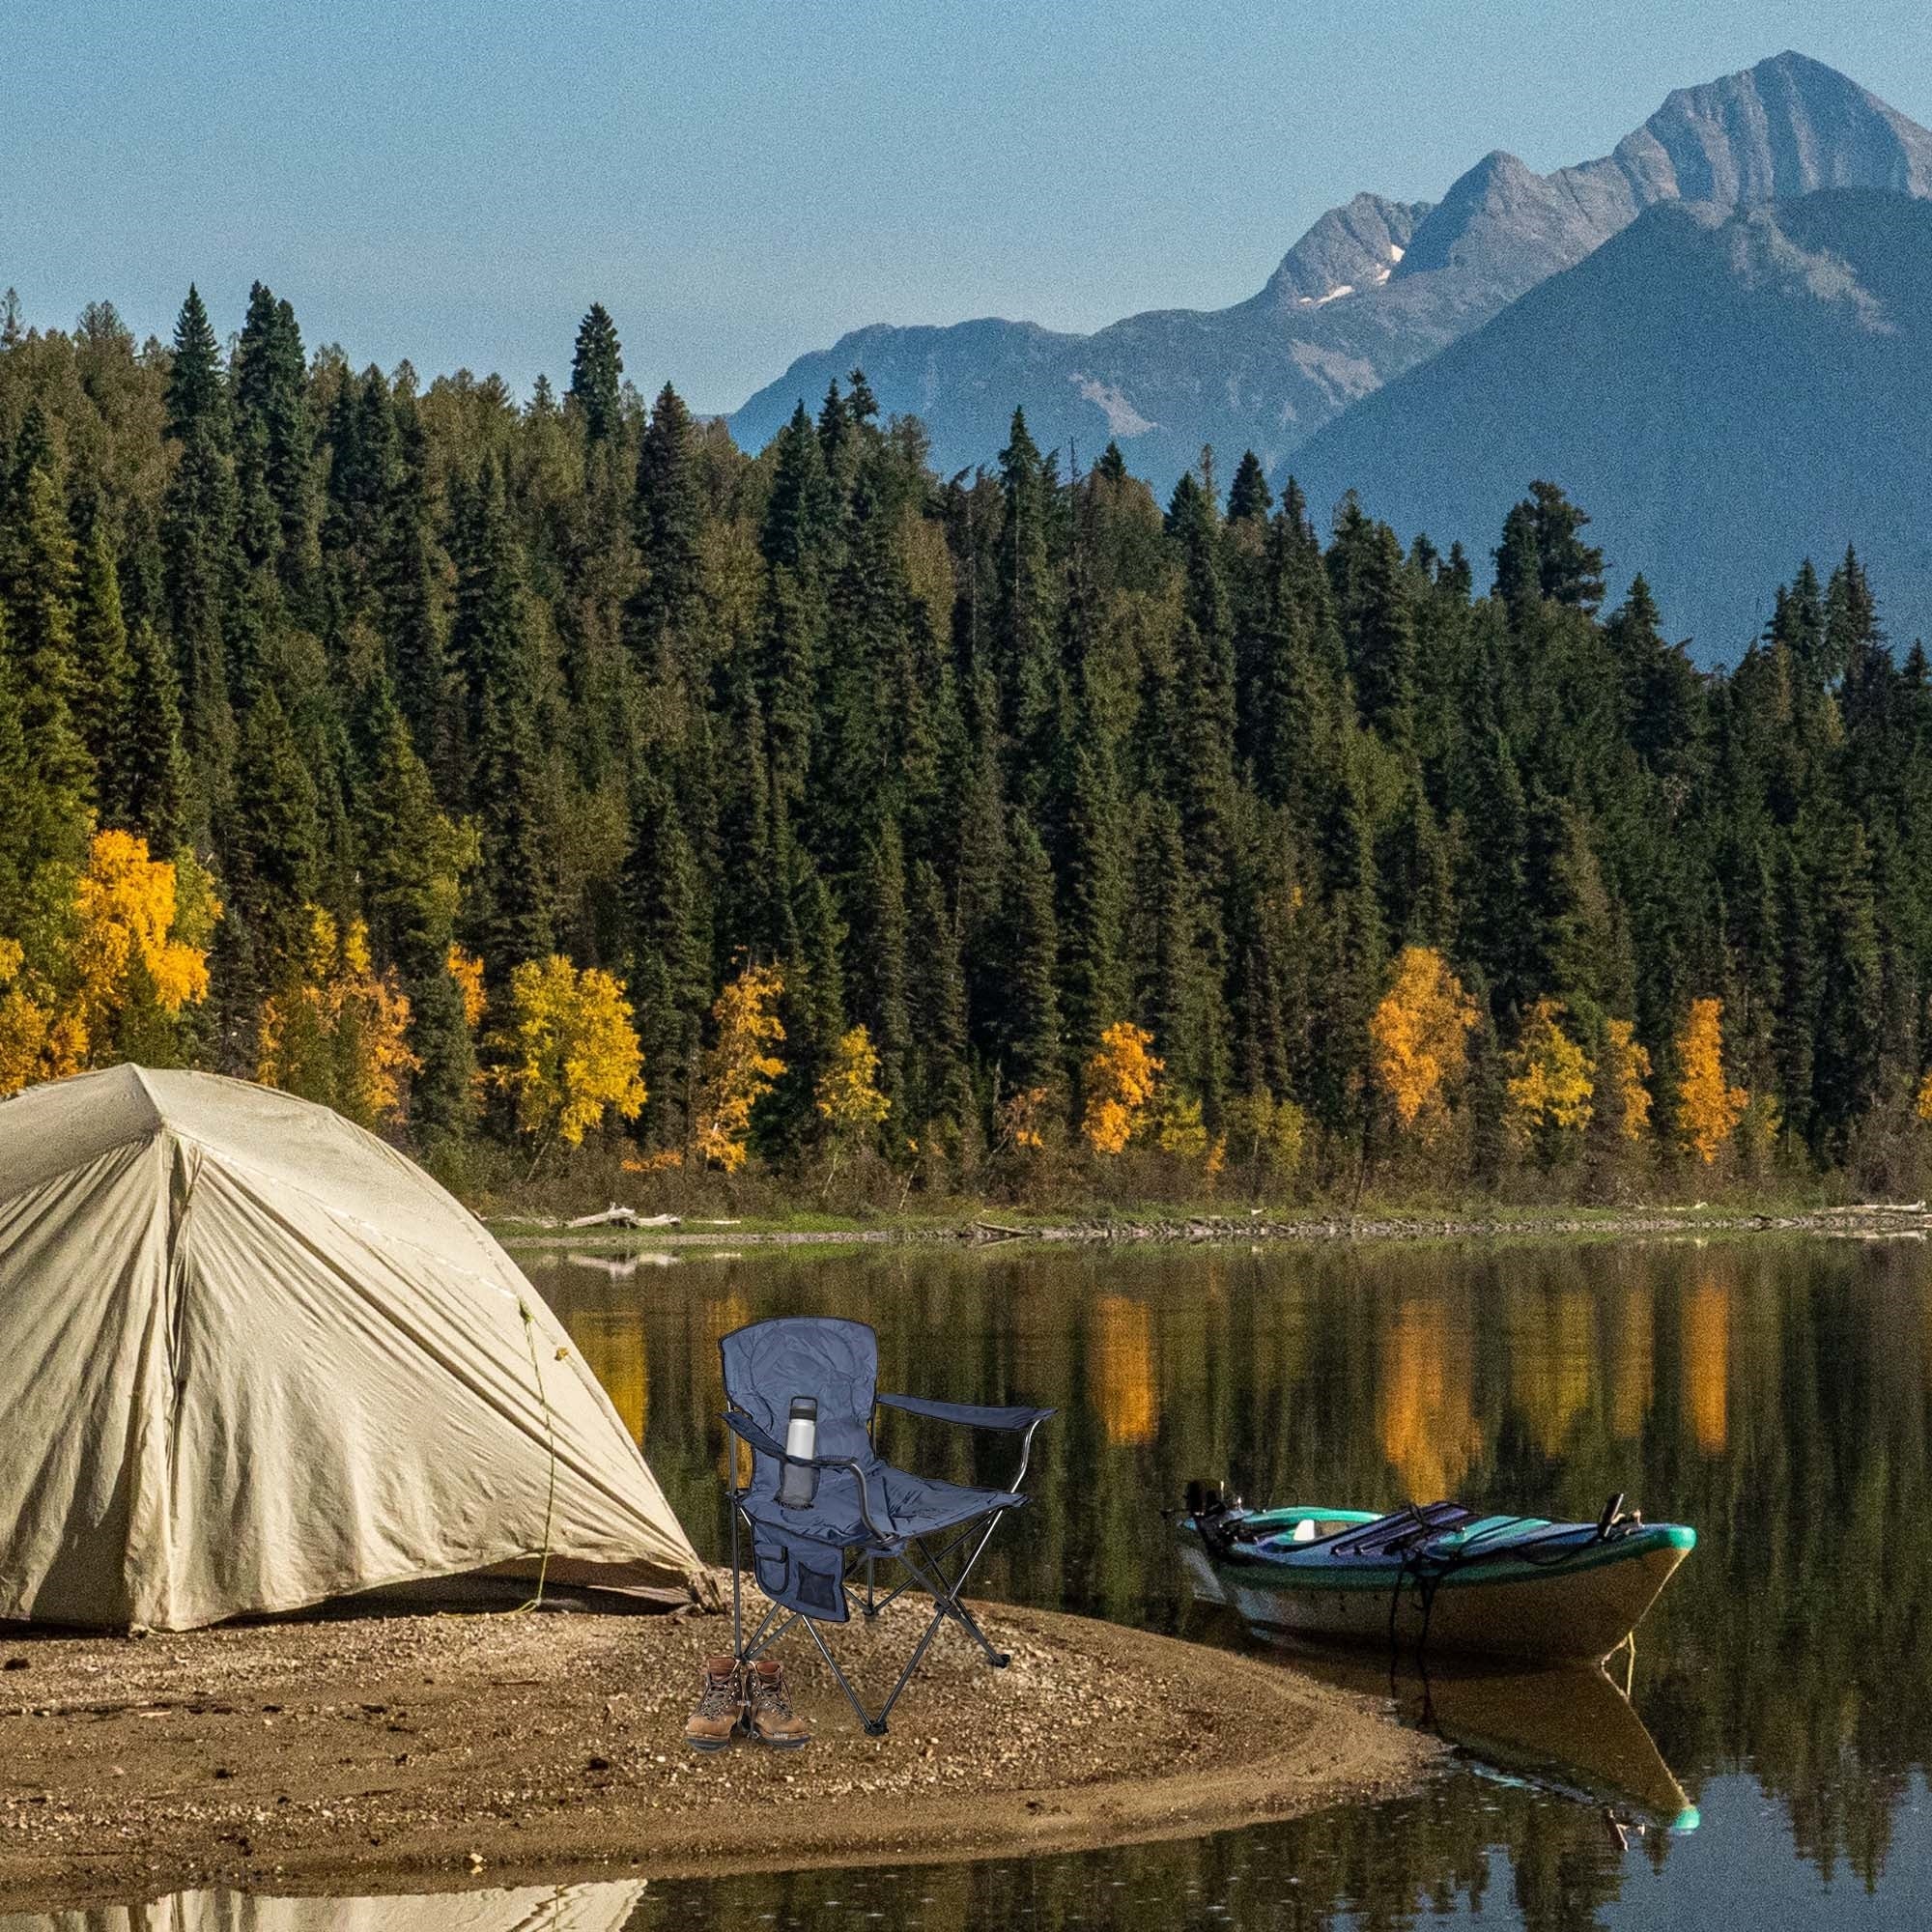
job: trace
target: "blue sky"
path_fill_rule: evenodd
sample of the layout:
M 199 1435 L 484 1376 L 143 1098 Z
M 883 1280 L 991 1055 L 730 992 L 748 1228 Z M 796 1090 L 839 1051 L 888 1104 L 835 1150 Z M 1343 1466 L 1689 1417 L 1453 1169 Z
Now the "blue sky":
M 1086 328 L 1144 306 L 1216 306 L 1251 294 L 1312 218 L 1359 188 L 1432 200 L 1473 159 L 1500 145 L 1542 170 L 1605 152 L 1676 86 L 1706 80 L 1791 45 L 1838 67 L 1913 118 L 1932 125 L 1932 14 L 1920 0 L 1792 5 L 1779 0 L 1544 0 L 1520 5 L 1362 0 L 1053 0 L 1051 5 L 721 0 L 699 7 L 555 4 L 126 4 L 124 0 L 5 0 L 0 9 L 0 283 L 17 286 L 31 323 L 68 325 L 88 298 L 111 298 L 138 331 L 167 331 L 188 280 L 198 280 L 220 329 L 237 327 L 255 277 L 294 301 L 310 346 L 335 339 L 359 362 L 498 370 L 519 385 L 566 370 L 577 318 L 596 298 L 617 316 L 630 375 L 648 390 L 669 377 L 699 409 L 731 408 L 798 354 L 866 321 L 948 321 L 990 312 Z

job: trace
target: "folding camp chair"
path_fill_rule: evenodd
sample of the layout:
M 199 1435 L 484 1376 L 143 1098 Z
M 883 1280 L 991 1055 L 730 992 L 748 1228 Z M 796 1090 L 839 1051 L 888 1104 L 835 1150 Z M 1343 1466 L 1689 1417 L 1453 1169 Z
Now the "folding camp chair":
M 753 1323 L 721 1339 L 727 1425 L 753 1451 L 750 1480 L 740 1488 L 734 1453 L 731 1477 L 734 1650 L 740 1665 L 749 1664 L 801 1620 L 869 1735 L 885 1735 L 888 1717 L 949 1617 L 977 1644 L 994 1667 L 1006 1667 L 1010 1658 L 996 1651 L 959 1597 L 1004 1516 L 1027 1502 L 1021 1492 L 1035 1432 L 1052 1408 L 972 1406 L 876 1392 L 877 1336 L 866 1323 L 835 1319 L 794 1318 Z M 877 1406 L 1021 1437 L 1018 1470 L 1008 1490 L 973 1488 L 911 1474 L 884 1463 L 873 1446 L 872 1424 Z M 821 1634 L 819 1625 L 846 1623 L 853 1599 L 846 1586 L 862 1563 L 867 1574 L 863 1612 L 871 1618 L 907 1588 L 921 1587 L 933 1599 L 933 1615 L 880 1711 L 868 1713 Z M 743 1625 L 740 1521 L 751 1536 L 753 1569 L 772 1606 L 748 1641 Z M 816 1402 L 816 1455 L 788 1456 L 783 1440 L 792 1403 L 800 1397 Z M 806 1471 L 810 1499 L 792 1507 L 779 1493 L 787 1470 Z M 883 1599 L 875 1593 L 876 1567 L 895 1562 L 906 1575 Z

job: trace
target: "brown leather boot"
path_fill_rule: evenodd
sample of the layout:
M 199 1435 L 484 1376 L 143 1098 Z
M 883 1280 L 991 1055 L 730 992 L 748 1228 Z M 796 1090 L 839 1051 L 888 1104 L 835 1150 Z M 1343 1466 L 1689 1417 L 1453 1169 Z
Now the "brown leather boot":
M 809 1744 L 811 1736 L 804 1720 L 794 1712 L 784 1686 L 782 1664 L 768 1659 L 759 1661 L 749 1674 L 748 1686 L 750 1702 L 749 1732 L 755 1741 L 779 1748 L 797 1748 Z
M 688 1746 L 700 1751 L 716 1751 L 728 1747 L 745 1721 L 745 1700 L 743 1679 L 735 1658 L 728 1656 L 707 1658 L 703 1690 L 698 1704 L 684 1728 Z

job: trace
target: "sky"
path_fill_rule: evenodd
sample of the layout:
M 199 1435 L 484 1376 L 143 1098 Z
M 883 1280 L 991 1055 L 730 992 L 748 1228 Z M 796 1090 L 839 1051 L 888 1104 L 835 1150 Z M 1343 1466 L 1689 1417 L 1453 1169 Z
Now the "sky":
M 1841 69 L 1911 118 L 1932 126 L 1932 11 L 1920 0 L 714 0 L 687 7 L 572 0 L 177 6 L 173 0 L 0 0 L 0 285 L 16 287 L 29 324 L 68 327 L 89 299 L 110 298 L 138 334 L 167 333 L 190 280 L 224 332 L 239 327 L 256 278 L 294 302 L 309 347 L 338 342 L 356 364 L 499 372 L 517 387 L 566 376 L 578 319 L 597 299 L 617 318 L 629 376 L 648 393 L 669 379 L 698 410 L 731 410 L 801 354 L 867 322 L 945 322 L 992 313 L 1084 330 L 1145 307 L 1216 307 L 1251 295 L 1314 218 L 1360 189 L 1430 201 L 1490 149 L 1505 147 L 1541 171 L 1605 153 L 1665 96 L 1791 47 Z

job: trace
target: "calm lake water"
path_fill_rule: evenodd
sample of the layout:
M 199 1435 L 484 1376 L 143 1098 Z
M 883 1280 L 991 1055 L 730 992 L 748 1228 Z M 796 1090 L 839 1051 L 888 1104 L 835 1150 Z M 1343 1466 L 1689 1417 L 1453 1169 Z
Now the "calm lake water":
M 724 1547 L 717 1336 L 746 1321 L 780 1313 L 853 1314 L 878 1327 L 885 1385 L 964 1400 L 1060 1404 L 1037 1447 L 1034 1510 L 994 1547 L 983 1593 L 1235 1643 L 1242 1637 L 1196 1606 L 1159 1516 L 1193 1475 L 1226 1475 L 1248 1498 L 1377 1505 L 1452 1494 L 1497 1507 L 1592 1519 L 1610 1491 L 1700 1531 L 1701 1545 L 1642 1628 L 1627 1707 L 1607 1684 L 1406 1676 L 1378 1686 L 1466 1749 L 1465 1767 L 1405 1802 L 1144 1849 L 1016 1862 L 652 1887 L 631 1924 L 983 1926 L 1648 1926 L 1706 1924 L 1720 1913 L 1771 1928 L 1924 1925 L 1932 1914 L 1932 1267 L 1918 1243 L 1764 1242 L 1371 1251 L 860 1252 L 682 1256 L 670 1264 L 554 1258 L 532 1272 L 612 1393 L 699 1546 Z M 895 1420 L 890 1448 L 942 1472 L 994 1477 L 1008 1445 Z M 1679 1795 L 1697 1807 L 1694 1832 L 1664 1829 Z M 1378 1665 L 1361 1663 L 1350 1680 L 1377 1689 Z
M 1160 1515 L 1193 1475 L 1226 1475 L 1248 1498 L 1370 1506 L 1450 1494 L 1500 1508 L 1593 1519 L 1608 1492 L 1699 1529 L 1701 1544 L 1642 1629 L 1627 1703 L 1605 1680 L 1341 1668 L 1461 1747 L 1459 1766 L 1409 1800 L 1159 1846 L 1026 1861 L 582 1889 L 554 1903 L 422 1901 L 345 1907 L 221 1901 L 197 1924 L 408 1932 L 439 1922 L 622 1932 L 692 1927 L 1135 1928 L 1661 1927 L 1919 1927 L 1932 1918 L 1932 1267 L 1917 1243 L 1757 1242 L 1316 1252 L 812 1250 L 646 1259 L 521 1257 L 608 1386 L 701 1550 L 726 1548 L 717 1337 L 747 1321 L 784 1312 L 855 1315 L 880 1330 L 883 1384 L 958 1400 L 1060 1404 L 1037 1449 L 1034 1508 L 995 1547 L 980 1592 L 1236 1644 L 1243 1634 L 1194 1604 Z M 1007 1445 L 895 1419 L 888 1452 L 942 1473 L 1000 1479 Z

